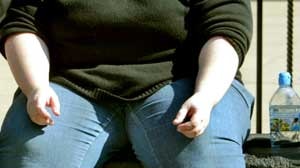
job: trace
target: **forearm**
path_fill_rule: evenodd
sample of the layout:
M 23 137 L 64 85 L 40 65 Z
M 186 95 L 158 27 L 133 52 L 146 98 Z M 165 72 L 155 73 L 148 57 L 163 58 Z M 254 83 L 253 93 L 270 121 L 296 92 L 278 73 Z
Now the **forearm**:
M 236 72 L 238 68 L 239 58 L 235 50 L 232 46 L 227 40 L 222 37 L 214 37 L 209 40 L 203 47 L 200 53 L 199 58 L 199 69 L 196 81 L 195 89 L 195 93 L 199 93 L 204 96 L 204 99 L 215 105 L 223 96 L 231 84 L 235 76 Z
M 40 38 L 33 34 L 26 33 L 19 34 L 13 35 L 6 40 L 5 45 L 5 51 L 8 63 L 16 81 L 19 86 L 23 92 L 27 97 L 35 90 L 39 88 L 44 87 L 49 85 L 49 69 L 48 50 L 44 42 Z

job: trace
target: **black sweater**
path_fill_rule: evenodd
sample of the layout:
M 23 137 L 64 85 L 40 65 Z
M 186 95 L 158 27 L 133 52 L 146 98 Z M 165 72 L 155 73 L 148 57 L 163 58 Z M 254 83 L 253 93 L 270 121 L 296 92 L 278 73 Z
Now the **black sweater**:
M 63 85 L 89 98 L 100 100 L 104 98 L 115 98 L 129 101 L 143 98 L 151 94 L 173 80 L 184 77 L 194 77 L 197 72 L 197 58 L 203 44 L 213 36 L 221 35 L 228 39 L 239 55 L 240 66 L 249 47 L 252 33 L 252 22 L 250 4 L 250 0 L 186 0 L 181 2 L 177 0 L 91 0 L 11 0 L 7 13 L 0 25 L 0 49 L 5 56 L 4 45 L 5 40 L 10 34 L 25 32 L 35 33 L 45 41 L 50 51 L 50 80 Z

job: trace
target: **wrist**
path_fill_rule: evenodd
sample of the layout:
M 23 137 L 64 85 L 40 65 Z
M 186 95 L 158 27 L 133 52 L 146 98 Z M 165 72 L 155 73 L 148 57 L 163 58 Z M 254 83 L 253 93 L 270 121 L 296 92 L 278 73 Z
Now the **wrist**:
M 35 95 L 35 94 L 41 90 L 48 89 L 49 87 L 49 83 L 47 84 L 46 82 L 45 84 L 36 86 L 33 86 L 27 89 L 29 90 L 25 91 L 24 92 L 25 96 L 29 99 L 30 98 Z
M 217 99 L 215 95 L 210 93 L 199 91 L 195 91 L 194 94 L 195 98 L 196 96 L 199 102 L 205 102 L 206 105 L 210 105 L 212 106 L 216 105 L 219 99 L 218 98 Z

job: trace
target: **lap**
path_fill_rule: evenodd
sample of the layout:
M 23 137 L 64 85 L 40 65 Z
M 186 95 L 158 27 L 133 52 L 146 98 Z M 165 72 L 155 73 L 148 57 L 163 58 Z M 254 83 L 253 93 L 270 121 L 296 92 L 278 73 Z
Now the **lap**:
M 240 165 L 243 161 L 241 149 L 242 144 L 250 128 L 250 109 L 253 98 L 236 80 L 227 93 L 217 106 L 213 110 L 210 123 L 204 134 L 194 139 L 190 139 L 177 132 L 172 122 L 178 110 L 182 104 L 193 92 L 193 81 L 189 79 L 183 79 L 166 86 L 151 96 L 142 101 L 127 103 L 94 103 L 56 84 L 51 85 L 57 93 L 61 103 L 61 116 L 57 117 L 54 116 L 55 126 L 41 127 L 31 122 L 26 111 L 26 97 L 22 94 L 17 95 L 4 121 L 0 135 L 0 164 L 3 168 L 14 167 L 32 168 L 41 167 L 69 167 L 94 167 L 97 162 L 101 164 L 115 151 L 120 149 L 129 144 L 127 133 L 138 158 L 147 167 L 194 167 L 191 165 L 203 165 L 203 167 L 219 167 L 218 164 L 231 165 L 235 163 Z M 124 119 L 127 115 L 126 128 Z
M 19 167 L 29 168 L 46 167 L 81 167 L 93 167 L 101 156 L 105 143 L 115 134 L 111 130 L 111 122 L 122 123 L 116 120 L 115 113 L 111 112 L 109 107 L 101 106 L 97 105 L 58 85 L 52 83 L 51 87 L 56 91 L 60 100 L 61 108 L 61 115 L 58 117 L 52 116 L 56 125 L 50 126 L 40 126 L 33 123 L 29 118 L 26 111 L 26 97 L 21 93 L 16 96 L 11 107 L 8 112 L 2 126 L 0 134 L 0 164 L 2 168 Z M 121 126 L 117 124 L 113 127 L 121 127 Z M 124 136 L 121 133 L 117 136 Z
M 235 163 L 239 168 L 244 162 L 242 152 L 242 145 L 250 129 L 250 111 L 253 98 L 240 83 L 235 80 L 227 93 L 219 103 L 212 111 L 210 123 L 204 134 L 196 138 L 192 139 L 187 138 L 177 132 L 175 126 L 173 126 L 172 121 L 175 117 L 178 110 L 182 104 L 193 92 L 193 81 L 185 79 L 176 82 L 165 87 L 155 94 L 147 99 L 140 105 L 137 106 L 134 112 L 129 115 L 128 124 L 130 138 L 138 156 L 148 167 L 188 167 L 192 165 L 202 165 L 202 167 L 226 167 L 233 167 Z

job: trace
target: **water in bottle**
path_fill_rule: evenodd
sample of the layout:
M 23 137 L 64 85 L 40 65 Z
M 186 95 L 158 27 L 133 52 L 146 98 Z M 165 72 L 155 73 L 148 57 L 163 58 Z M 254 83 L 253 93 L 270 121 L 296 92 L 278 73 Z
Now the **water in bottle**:
M 298 95 L 295 91 L 291 86 L 291 77 L 290 73 L 286 72 L 281 72 L 278 79 L 279 87 L 274 94 L 271 99 L 269 104 L 270 120 L 270 135 L 271 143 L 272 147 L 285 147 L 292 146 L 300 144 L 300 99 Z

